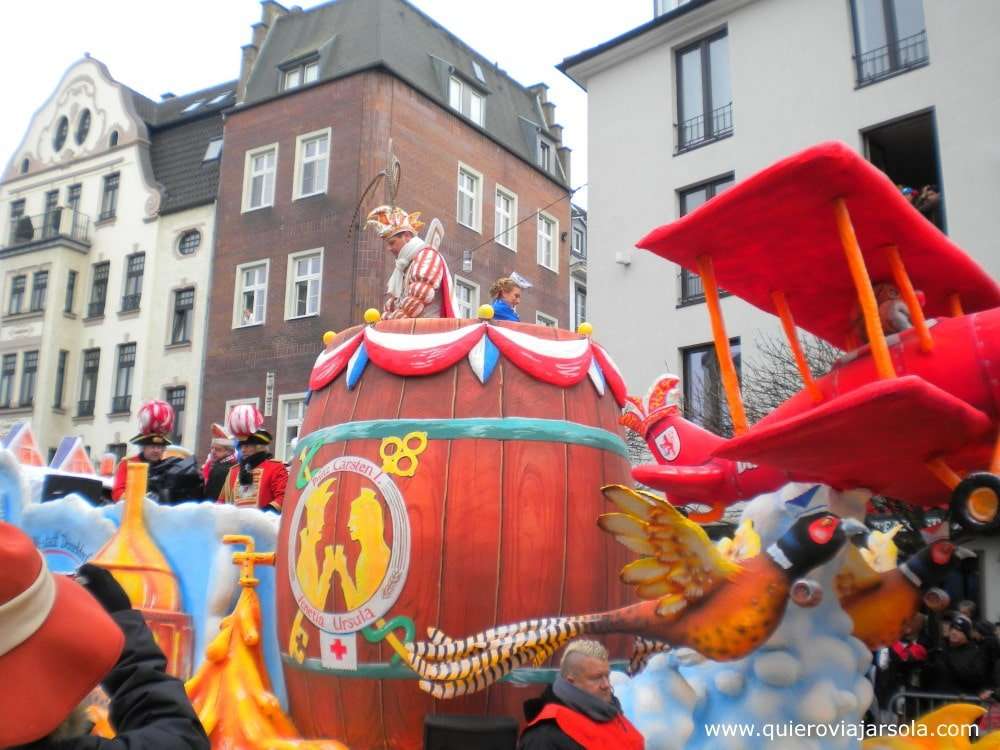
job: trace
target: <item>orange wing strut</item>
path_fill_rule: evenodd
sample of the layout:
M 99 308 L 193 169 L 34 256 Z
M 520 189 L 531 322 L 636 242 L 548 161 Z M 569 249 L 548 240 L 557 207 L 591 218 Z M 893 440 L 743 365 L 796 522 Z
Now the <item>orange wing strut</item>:
M 823 399 L 823 394 L 813 378 L 812 374 L 804 354 L 795 326 L 794 320 L 784 292 L 776 289 L 771 295 L 793 354 L 797 366 L 806 388 L 815 403 L 820 403 Z
M 697 258 L 698 266 L 711 322 L 717 358 L 719 362 L 722 380 L 736 435 L 743 434 L 749 429 L 741 396 L 738 378 L 733 361 L 720 305 L 718 290 L 711 257 L 706 254 Z
M 933 350 L 934 342 L 915 291 L 901 258 L 898 247 L 890 244 L 887 248 L 889 264 L 896 284 L 910 313 L 910 317 L 919 338 L 921 348 L 925 353 Z
M 963 315 L 964 311 L 961 302 L 960 295 L 957 293 L 952 293 L 948 299 L 952 318 L 953 317 L 959 317 Z
M 879 376 L 883 379 L 893 379 L 896 375 L 881 324 L 876 297 L 865 265 L 864 258 L 857 240 L 847 207 L 843 197 L 834 200 L 834 212 L 838 231 L 848 265 L 857 293 L 864 319 L 867 336 Z
M 935 458 L 926 462 L 927 467 L 944 485 L 953 490 L 961 481 L 961 476 L 959 475 L 940 458 Z

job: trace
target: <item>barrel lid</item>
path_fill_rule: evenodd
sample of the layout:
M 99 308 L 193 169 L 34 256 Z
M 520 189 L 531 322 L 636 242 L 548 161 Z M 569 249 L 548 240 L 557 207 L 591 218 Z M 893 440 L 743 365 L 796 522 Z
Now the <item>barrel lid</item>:
M 426 375 L 442 371 L 466 358 L 481 383 L 488 381 L 501 357 L 539 381 L 568 388 L 588 377 L 601 396 L 608 389 L 620 407 L 626 403 L 626 388 L 620 371 L 603 348 L 586 335 L 563 339 L 544 338 L 523 330 L 505 327 L 483 321 L 448 331 L 413 333 L 381 330 L 376 326 L 366 326 L 338 341 L 333 340 L 317 358 L 310 377 L 309 386 L 311 391 L 321 390 L 346 372 L 345 382 L 348 389 L 355 387 L 369 363 L 402 377 Z

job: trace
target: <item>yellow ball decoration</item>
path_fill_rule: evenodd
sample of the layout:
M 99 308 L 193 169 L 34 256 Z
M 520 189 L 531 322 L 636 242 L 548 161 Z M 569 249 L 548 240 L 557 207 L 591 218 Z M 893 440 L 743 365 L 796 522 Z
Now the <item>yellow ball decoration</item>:
M 593 332 L 593 326 L 588 322 L 583 322 L 578 325 L 577 332 L 578 334 L 586 336 L 590 336 Z
M 368 308 L 365 312 L 363 317 L 365 322 L 369 324 L 373 324 L 379 322 L 381 319 L 381 314 L 377 309 L 373 308 Z
M 483 304 L 479 306 L 477 313 L 477 317 L 482 320 L 489 320 L 493 319 L 495 313 L 492 305 L 488 304 Z
M 337 334 L 333 330 L 324 332 L 322 339 L 324 346 L 329 346 Z

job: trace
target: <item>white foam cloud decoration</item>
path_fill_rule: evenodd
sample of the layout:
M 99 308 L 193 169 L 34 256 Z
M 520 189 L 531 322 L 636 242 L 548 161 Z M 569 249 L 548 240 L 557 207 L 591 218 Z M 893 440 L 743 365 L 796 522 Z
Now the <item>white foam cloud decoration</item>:
M 724 663 L 693 659 L 684 650 L 657 655 L 641 674 L 614 686 L 628 716 L 647 739 L 647 747 L 683 750 L 772 750 L 789 747 L 798 750 L 860 750 L 856 738 L 776 738 L 771 742 L 765 737 L 707 737 L 705 724 L 747 724 L 761 729 L 764 723 L 858 721 L 872 701 L 872 688 L 864 675 L 872 659 L 861 642 L 849 635 L 854 625 L 833 594 L 833 578 L 843 555 L 809 574 L 824 588 L 825 597 L 812 609 L 789 605 L 780 625 L 764 647 L 740 660 Z M 740 520 L 752 519 L 766 550 L 802 513 L 817 509 L 851 507 L 839 493 L 822 486 L 812 493 L 807 509 L 790 502 L 811 489 L 812 485 L 796 483 L 748 502 Z M 690 736 L 663 735 L 663 727 L 691 726 Z M 649 692 L 655 691 L 662 699 L 656 702 Z M 688 690 L 678 688 L 686 682 Z

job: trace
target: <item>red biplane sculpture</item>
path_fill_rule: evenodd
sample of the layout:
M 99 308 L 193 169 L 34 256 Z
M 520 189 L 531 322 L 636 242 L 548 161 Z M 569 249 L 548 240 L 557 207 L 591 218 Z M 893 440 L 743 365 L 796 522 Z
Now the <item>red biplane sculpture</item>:
M 709 504 L 717 518 L 725 505 L 775 488 L 791 480 L 822 482 L 839 489 L 862 488 L 921 507 L 950 506 L 956 520 L 967 528 L 986 532 L 1000 527 L 1000 451 L 998 447 L 998 411 L 1000 407 L 1000 287 L 990 275 L 907 203 L 891 180 L 842 143 L 824 143 L 794 155 L 741 182 L 683 218 L 650 232 L 638 245 L 701 275 L 721 373 L 736 436 L 722 440 L 681 418 L 677 408 L 660 408 L 661 419 L 647 415 L 644 434 L 659 464 L 635 467 L 636 480 L 665 491 L 674 504 Z M 719 302 L 719 287 L 780 318 L 803 380 L 803 389 L 750 428 L 747 423 Z M 803 353 L 796 326 L 848 352 L 828 375 L 814 379 Z

